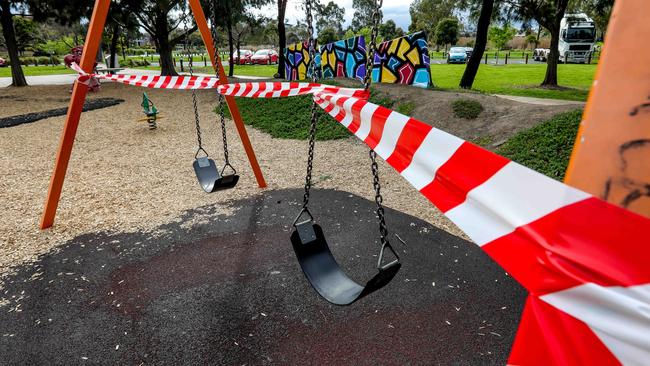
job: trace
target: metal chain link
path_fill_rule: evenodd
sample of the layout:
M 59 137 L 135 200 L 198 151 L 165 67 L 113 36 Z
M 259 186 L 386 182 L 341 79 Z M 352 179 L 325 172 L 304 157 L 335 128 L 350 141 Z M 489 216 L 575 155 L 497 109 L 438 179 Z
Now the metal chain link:
M 303 212 L 307 212 L 311 216 L 308 210 L 308 204 L 310 196 L 310 192 L 313 166 L 315 143 L 315 137 L 317 128 L 318 116 L 318 108 L 316 102 L 313 101 L 311 109 L 311 114 L 309 136 L 309 142 L 307 166 L 307 172 L 305 181 L 302 210 L 299 218 Z M 310 59 L 309 70 L 311 74 L 311 78 L 314 83 L 317 81 L 317 76 L 315 68 L 315 41 L 313 37 L 313 28 L 312 5 L 311 0 L 306 0 L 305 3 L 307 22 L 308 40 L 309 53 Z
M 229 157 L 226 128 L 225 121 L 224 98 L 222 94 L 219 94 L 219 106 L 220 122 L 222 134 L 224 157 L 224 166 L 222 170 L 222 174 L 228 166 L 236 175 L 236 171 L 229 162 Z M 218 68 L 222 66 L 218 50 L 216 24 L 216 17 L 215 0 L 209 0 L 210 6 L 209 10 L 210 12 L 211 29 L 210 27 L 214 51 L 214 59 L 216 64 L 215 73 L 216 77 L 219 78 Z
M 198 110 L 198 106 L 196 93 L 194 89 L 191 90 L 192 96 L 193 110 L 194 112 L 196 129 L 197 133 L 198 148 L 195 157 L 195 159 L 202 150 L 205 154 L 207 158 L 208 154 L 202 145 L 202 139 L 200 123 L 200 118 Z M 189 62 L 188 66 L 189 68 L 190 76 L 193 76 L 192 60 L 192 56 L 190 50 L 190 42 L 188 32 L 188 16 L 184 14 L 183 26 L 183 30 L 185 34 L 184 49 L 186 53 L 189 58 Z
M 378 33 L 378 29 L 381 15 L 380 10 L 383 5 L 383 0 L 374 0 L 375 8 L 373 11 L 372 17 L 371 36 L 370 42 L 368 45 L 369 50 L 366 62 L 366 74 L 363 81 L 365 91 L 368 91 L 370 87 L 372 80 L 372 72 L 374 64 L 374 58 L 376 51 L 376 41 Z
M 384 249 L 387 248 L 392 252 L 395 257 L 399 259 L 397 254 L 390 244 L 388 237 L 388 229 L 385 220 L 385 212 L 383 206 L 383 197 L 381 194 L 381 189 L 378 166 L 376 159 L 377 155 L 373 149 L 369 149 L 369 155 L 371 162 L 371 167 L 373 178 L 373 185 L 375 192 L 375 200 L 377 207 L 376 212 L 379 222 L 379 227 L 381 247 L 380 255 L 378 261 L 378 268 L 382 268 Z M 368 56 L 366 62 L 366 74 L 363 81 L 364 86 L 364 90 L 369 91 L 372 80 L 372 72 L 374 64 L 374 57 L 377 48 L 376 43 L 378 32 L 378 28 L 380 20 L 380 10 L 383 4 L 383 0 L 376 0 L 372 16 L 371 37 L 370 42 L 368 46 L 369 50 Z

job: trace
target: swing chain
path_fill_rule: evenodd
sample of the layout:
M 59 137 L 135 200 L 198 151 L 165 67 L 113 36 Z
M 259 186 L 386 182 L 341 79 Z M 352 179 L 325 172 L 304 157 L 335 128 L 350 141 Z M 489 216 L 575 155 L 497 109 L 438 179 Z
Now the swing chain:
M 375 200 L 377 207 L 376 212 L 379 222 L 379 227 L 381 247 L 377 265 L 378 269 L 382 269 L 396 262 L 394 261 L 382 267 L 383 258 L 385 249 L 389 249 L 396 258 L 396 261 L 399 261 L 399 256 L 392 247 L 388 238 L 389 234 L 385 219 L 385 212 L 383 206 L 383 197 L 381 194 L 381 189 L 378 166 L 376 159 L 377 155 L 373 149 L 369 149 L 369 155 L 371 162 L 371 168 L 373 176 L 373 185 L 375 192 Z M 376 52 L 376 42 L 381 14 L 380 10 L 383 4 L 383 0 L 377 0 L 373 2 L 375 6 L 372 16 L 371 39 L 368 47 L 369 53 L 366 62 L 366 74 L 363 81 L 365 90 L 368 91 L 372 81 L 372 71 L 374 64 L 374 56 Z
M 207 156 L 209 155 L 203 147 L 202 144 L 202 137 L 200 123 L 200 116 L 199 116 L 197 99 L 195 90 L 192 88 L 192 99 L 195 122 L 197 134 L 198 148 L 194 158 L 198 156 L 201 151 Z M 188 64 L 190 76 L 193 76 L 192 59 L 189 42 L 190 43 L 188 31 L 189 31 L 188 24 L 188 15 L 184 13 L 183 26 L 183 30 L 185 34 L 184 47 L 185 51 L 189 58 L 189 64 Z
M 225 119 L 224 100 L 224 96 L 219 93 L 218 102 L 219 100 L 219 105 L 220 123 L 221 127 L 225 162 L 221 172 L 222 176 L 226 168 L 229 167 L 236 175 L 236 171 L 229 162 L 229 157 Z M 215 0 L 210 0 L 210 13 L 211 29 L 210 27 L 214 51 L 215 69 L 215 73 L 217 78 L 219 77 L 218 68 L 221 67 L 221 61 L 218 50 L 216 26 L 216 17 Z
M 378 268 L 382 269 L 383 256 L 385 247 L 389 249 L 398 260 L 400 258 L 392 247 L 388 239 L 389 234 L 385 219 L 385 212 L 383 206 L 383 197 L 381 194 L 381 189 L 378 166 L 376 159 L 377 154 L 373 149 L 369 149 L 369 154 L 371 161 L 371 168 L 373 176 L 373 185 L 375 192 L 375 200 L 377 207 L 376 211 L 379 221 L 379 227 L 381 247 L 380 254 L 378 260 Z
M 305 180 L 302 209 L 294 222 L 294 227 L 303 213 L 306 213 L 313 222 L 313 217 L 308 209 L 308 205 L 310 197 L 310 191 L 311 185 L 313 164 L 315 145 L 315 137 L 317 128 L 318 116 L 318 108 L 316 102 L 313 101 L 311 109 L 311 114 L 309 136 L 309 141 L 307 165 L 307 172 Z M 317 82 L 317 76 L 315 70 L 315 62 L 314 58 L 315 52 L 315 42 L 313 38 L 313 28 L 312 5 L 311 0 L 306 0 L 305 4 L 307 19 L 308 43 L 310 59 L 309 69 L 311 74 L 312 82 Z
M 376 41 L 378 34 L 378 29 L 381 16 L 381 12 L 380 10 L 383 4 L 383 0 L 375 0 L 374 3 L 375 7 L 373 11 L 372 18 L 372 22 L 370 42 L 368 46 L 369 53 L 366 62 L 366 73 L 363 80 L 364 88 L 367 92 L 369 90 L 372 80 L 372 71 L 374 64 L 374 58 L 376 51 Z

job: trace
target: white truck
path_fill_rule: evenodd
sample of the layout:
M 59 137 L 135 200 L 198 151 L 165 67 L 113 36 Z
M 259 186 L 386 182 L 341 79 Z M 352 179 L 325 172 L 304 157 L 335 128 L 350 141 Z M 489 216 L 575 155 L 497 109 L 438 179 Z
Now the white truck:
M 566 14 L 561 21 L 560 30 L 560 38 L 558 47 L 559 51 L 559 61 L 566 63 L 586 63 L 594 49 L 596 30 L 594 21 L 585 14 L 582 13 L 578 14 Z

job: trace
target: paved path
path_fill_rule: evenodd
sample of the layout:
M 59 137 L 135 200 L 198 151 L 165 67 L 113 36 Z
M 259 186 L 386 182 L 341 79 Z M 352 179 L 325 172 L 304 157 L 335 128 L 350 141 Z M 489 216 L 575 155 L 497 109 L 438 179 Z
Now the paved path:
M 390 236 L 402 256 L 403 268 L 393 281 L 385 288 L 348 307 L 333 306 L 320 299 L 304 279 L 289 242 L 290 224 L 299 208 L 303 189 L 278 191 L 269 191 L 233 204 L 234 216 L 222 216 L 219 205 L 204 207 L 185 214 L 179 220 L 148 232 L 91 233 L 75 238 L 55 253 L 45 255 L 36 263 L 20 267 L 17 274 L 8 278 L 0 297 L 0 348 L 3 364 L 204 365 L 330 365 L 505 365 L 527 294 L 474 244 L 441 231 L 414 217 L 387 209 L 389 229 L 407 242 L 406 247 Z M 377 249 L 377 223 L 373 213 L 375 203 L 345 192 L 314 189 L 310 207 L 329 238 L 331 249 L 353 279 L 367 280 L 375 270 Z
M 500 98 L 516 101 L 523 103 L 539 105 L 551 106 L 564 105 L 577 105 L 584 106 L 585 102 L 581 101 L 561 100 L 556 99 L 540 98 L 520 96 L 504 95 L 498 94 L 494 95 Z

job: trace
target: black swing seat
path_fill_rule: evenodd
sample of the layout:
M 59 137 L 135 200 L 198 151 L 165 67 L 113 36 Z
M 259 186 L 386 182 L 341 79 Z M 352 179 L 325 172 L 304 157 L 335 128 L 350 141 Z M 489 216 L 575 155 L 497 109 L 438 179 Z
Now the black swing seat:
M 223 175 L 218 169 L 214 161 L 206 156 L 207 157 L 202 157 L 196 158 L 193 164 L 194 171 L 201 186 L 206 193 L 211 193 L 219 190 L 231 188 L 235 186 L 239 179 L 239 175 L 235 174 Z
M 349 305 L 367 295 L 382 288 L 393 279 L 401 267 L 401 263 L 397 260 L 380 267 L 377 274 L 368 281 L 363 287 L 346 275 L 335 259 L 328 246 L 321 227 L 309 220 L 296 225 L 296 229 L 291 234 L 292 245 L 303 272 L 314 289 L 326 300 L 336 305 Z

